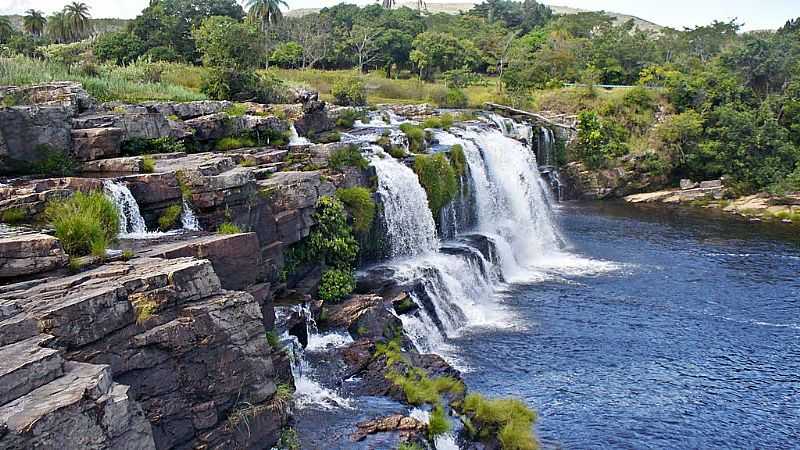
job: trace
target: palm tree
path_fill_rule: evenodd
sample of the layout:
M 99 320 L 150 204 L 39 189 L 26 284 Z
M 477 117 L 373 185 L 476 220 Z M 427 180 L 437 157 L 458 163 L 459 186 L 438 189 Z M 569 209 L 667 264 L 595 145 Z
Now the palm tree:
M 86 4 L 82 2 L 72 2 L 64 7 L 64 11 L 71 37 L 75 40 L 80 40 L 92 33 L 90 21 L 91 16 L 90 12 L 90 7 Z
M 262 31 L 265 31 L 271 25 L 277 24 L 283 17 L 280 7 L 289 7 L 285 0 L 246 0 L 245 3 L 249 16 L 252 21 L 260 24 Z
M 0 16 L 0 42 L 4 42 L 14 33 L 14 29 L 11 23 L 9 18 L 4 16 Z
M 46 28 L 48 37 L 56 43 L 65 43 L 69 41 L 71 37 L 71 31 L 68 22 L 68 18 L 64 12 L 56 12 L 48 18 Z
M 47 20 L 44 16 L 42 12 L 33 9 L 29 9 L 23 19 L 23 23 L 25 31 L 33 35 L 38 37 L 42 35 L 44 31 Z

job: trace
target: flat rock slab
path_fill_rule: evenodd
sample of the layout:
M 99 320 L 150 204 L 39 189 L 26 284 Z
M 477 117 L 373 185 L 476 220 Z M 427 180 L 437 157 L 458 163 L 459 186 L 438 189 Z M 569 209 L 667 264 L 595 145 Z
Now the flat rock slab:
M 0 237 L 0 279 L 30 275 L 50 271 L 67 265 L 68 257 L 64 252 L 58 239 L 48 235 L 36 233 L 32 234 L 24 234 Z
M 58 350 L 40 346 L 53 336 L 41 335 L 0 348 L 0 406 L 27 394 L 33 390 L 56 379 L 63 374 L 63 360 Z
M 155 449 L 150 425 L 145 419 L 140 407 L 128 395 L 128 387 L 113 383 L 108 366 L 66 362 L 64 375 L 36 389 L 16 400 L 0 407 L 0 427 L 7 429 L 6 433 L 0 437 L 0 448 L 62 448 L 66 449 L 97 448 Z

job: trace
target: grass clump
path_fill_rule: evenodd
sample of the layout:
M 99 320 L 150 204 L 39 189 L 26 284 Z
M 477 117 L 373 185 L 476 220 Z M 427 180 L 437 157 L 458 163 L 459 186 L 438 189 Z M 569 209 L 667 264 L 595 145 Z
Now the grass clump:
M 129 249 L 126 249 L 122 251 L 121 257 L 123 261 L 128 261 L 134 258 L 135 254 L 133 250 Z
M 46 145 L 38 145 L 35 149 L 37 156 L 36 161 L 30 167 L 28 171 L 31 173 L 49 176 L 70 176 L 74 174 L 78 165 L 73 158 L 65 151 L 52 148 Z
M 243 232 L 240 227 L 230 222 L 226 222 L 219 225 L 217 229 L 217 234 L 228 235 L 239 234 Z
M 27 214 L 24 209 L 18 208 L 11 208 L 2 212 L 2 215 L 0 215 L 0 221 L 7 224 L 18 224 L 24 222 L 27 218 Z
M 422 127 L 407 123 L 405 123 L 400 125 L 400 129 L 406 136 L 409 142 L 409 150 L 415 153 L 420 153 L 424 151 L 426 147 L 428 135 Z
M 275 331 L 276 330 L 271 330 L 266 333 L 266 339 L 271 348 L 275 349 L 279 349 L 281 348 L 280 339 L 278 335 Z
M 408 403 L 413 405 L 432 404 L 440 403 L 441 395 L 445 393 L 460 394 L 464 392 L 464 386 L 462 382 L 452 377 L 446 376 L 434 378 L 430 378 L 424 370 L 413 367 L 407 369 L 405 374 L 392 370 L 386 375 L 389 380 L 402 389 Z
M 443 407 L 440 404 L 435 406 L 433 410 L 431 411 L 428 426 L 428 434 L 431 439 L 450 432 L 452 428 L 452 426 Z
M 65 251 L 72 256 L 84 256 L 91 254 L 98 256 L 105 256 L 105 250 L 111 242 L 115 241 L 119 231 L 120 221 L 117 209 L 113 202 L 100 192 L 84 193 L 78 192 L 68 199 L 61 201 L 51 201 L 46 208 L 45 215 L 49 223 L 53 228 Z
M 247 136 L 230 136 L 219 139 L 215 144 L 215 150 L 222 152 L 242 148 L 255 147 L 257 144 L 256 140 L 251 137 Z
M 346 129 L 352 128 L 357 120 L 364 120 L 368 117 L 366 111 L 361 110 L 353 108 L 351 109 L 346 109 L 342 111 L 336 121 L 336 127 Z
M 321 144 L 326 144 L 333 143 L 341 141 L 341 134 L 335 130 L 330 132 L 324 133 L 316 137 L 315 142 Z
M 338 79 L 333 85 L 331 89 L 331 94 L 334 98 L 335 104 L 345 106 L 365 106 L 367 103 L 367 94 L 365 86 L 362 80 L 354 77 Z
M 276 446 L 280 450 L 301 450 L 301 444 L 298 433 L 292 428 L 285 428 L 282 432 L 279 440 Z
M 538 444 L 532 430 L 537 418 L 535 411 L 531 410 L 525 403 L 517 399 L 488 399 L 478 393 L 468 394 L 463 403 L 463 409 L 470 419 L 471 427 L 482 439 L 496 438 L 500 443 L 503 450 L 538 450 Z
M 158 304 L 157 306 L 156 302 L 150 299 L 142 299 L 134 301 L 133 305 L 137 324 L 142 325 L 153 316 L 157 310 Z
M 453 168 L 458 176 L 462 176 L 466 173 L 467 165 L 466 157 L 462 145 L 457 144 L 450 148 L 449 157 L 450 163 Z
M 374 219 L 376 211 L 376 204 L 372 196 L 372 192 L 363 187 L 354 187 L 350 188 L 337 189 L 336 196 L 345 206 L 353 218 L 353 230 L 359 233 L 366 233 L 370 229 Z
M 361 170 L 365 170 L 369 166 L 369 161 L 362 155 L 359 147 L 355 145 L 349 145 L 349 146 L 337 149 L 332 152 L 329 158 L 329 163 L 330 167 L 336 170 L 340 170 L 345 166 L 355 167 Z
M 319 298 L 326 302 L 336 303 L 344 299 L 354 291 L 356 287 L 356 281 L 352 270 L 346 269 L 328 269 L 322 276 L 319 287 Z
M 245 115 L 248 111 L 248 106 L 244 104 L 240 103 L 235 103 L 223 111 L 230 117 L 240 117 Z
M 453 125 L 454 119 L 452 115 L 448 113 L 446 113 L 439 117 L 431 117 L 425 120 L 422 124 L 423 128 L 431 128 L 438 129 L 447 130 Z
M 135 156 L 152 154 L 169 153 L 185 152 L 186 148 L 184 143 L 172 137 L 163 137 L 165 138 L 149 139 L 135 138 L 124 142 L 122 145 L 122 154 L 126 156 Z
M 403 442 L 398 445 L 397 450 L 423 450 L 423 449 L 419 444 L 410 442 Z
M 158 220 L 159 228 L 162 231 L 167 231 L 175 227 L 179 220 L 183 211 L 182 205 L 178 204 L 175 204 L 168 207 L 161 215 Z
M 151 173 L 155 172 L 155 170 L 156 164 L 155 159 L 149 156 L 144 156 L 142 159 L 142 172 L 145 173 Z
M 435 218 L 438 218 L 441 210 L 446 205 L 455 197 L 458 191 L 458 181 L 456 175 L 456 171 L 443 153 L 439 153 L 434 155 L 420 155 L 415 158 L 414 170 L 418 176 L 420 183 L 426 191 L 430 208 Z

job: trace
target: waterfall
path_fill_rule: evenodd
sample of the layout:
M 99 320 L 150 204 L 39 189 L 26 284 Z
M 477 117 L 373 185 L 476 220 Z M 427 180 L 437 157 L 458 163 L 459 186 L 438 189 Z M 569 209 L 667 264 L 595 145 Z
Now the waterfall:
M 184 230 L 195 231 L 202 231 L 198 220 L 190 206 L 189 202 L 184 199 L 183 202 L 183 208 L 181 218 L 182 227 Z
M 378 147 L 372 147 L 375 154 L 372 158 L 371 165 L 375 168 L 378 178 L 378 194 L 384 210 L 384 218 L 386 225 L 391 257 L 410 256 L 435 251 L 438 247 L 435 223 L 431 212 L 428 206 L 427 196 L 416 175 L 411 169 L 387 154 Z
M 147 233 L 146 225 L 139 208 L 138 204 L 129 189 L 124 184 L 107 179 L 104 183 L 105 190 L 116 206 L 118 211 L 120 222 L 120 235 L 123 236 Z
M 319 382 L 313 378 L 314 374 L 313 368 L 306 359 L 305 352 L 295 336 L 289 336 L 287 332 L 281 337 L 286 346 L 296 389 L 294 395 L 295 405 L 300 409 L 312 406 L 323 409 L 346 408 L 352 408 L 352 402 L 332 390 L 325 387 Z
M 290 129 L 290 140 L 289 145 L 290 147 L 311 145 L 311 141 L 304 137 L 299 136 L 299 134 L 296 129 L 294 123 L 292 123 Z

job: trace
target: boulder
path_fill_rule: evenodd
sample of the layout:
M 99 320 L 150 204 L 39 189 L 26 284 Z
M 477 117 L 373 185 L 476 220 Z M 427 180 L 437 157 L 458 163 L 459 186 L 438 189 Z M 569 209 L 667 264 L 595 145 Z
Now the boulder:
M 58 350 L 47 348 L 41 345 L 53 337 L 45 335 L 40 335 L 9 345 L 0 348 L 0 406 L 27 394 L 33 390 L 54 380 L 63 375 L 63 366 L 64 362 Z
M 231 107 L 233 103 L 229 101 L 193 101 L 191 102 L 161 102 L 145 103 L 144 105 L 148 110 L 157 112 L 167 117 L 174 116 L 182 120 L 186 120 L 218 113 L 223 112 Z
M 6 97 L 11 97 L 13 103 L 20 105 L 55 106 L 70 109 L 72 115 L 94 108 L 96 104 L 95 100 L 85 91 L 80 83 L 67 81 L 65 82 L 55 82 L 22 87 L 10 87 L 0 88 L 0 100 Z
M 0 279 L 32 275 L 57 269 L 66 265 L 69 258 L 64 252 L 58 239 L 44 234 L 35 233 L 33 234 L 23 234 L 0 237 Z
M 294 125 L 298 134 L 302 136 L 313 136 L 335 129 L 335 120 L 329 116 L 329 112 L 325 103 L 319 101 L 313 97 L 307 99 L 303 103 L 302 116 L 295 120 Z
M 134 112 L 120 111 L 111 113 L 82 115 L 72 120 L 72 125 L 75 130 L 94 128 L 118 128 L 123 130 L 124 134 L 123 140 L 140 139 L 150 140 L 172 136 L 172 131 L 169 122 L 165 116 L 156 112 Z
M 124 131 L 120 128 L 111 128 L 97 128 L 76 130 L 72 131 L 73 149 L 73 155 L 77 161 L 89 161 L 106 158 L 119 156 L 121 152 L 121 147 Z
M 35 180 L 19 180 L 0 188 L 0 211 L 11 209 L 22 209 L 28 217 L 35 217 L 44 212 L 47 202 L 64 198 L 76 191 L 87 192 L 102 189 L 103 181 L 98 179 L 66 177 L 68 178 L 55 178 Z
M 72 114 L 69 108 L 61 106 L 19 106 L 8 108 L 0 108 L 0 166 L 0 174 L 23 171 L 34 165 L 52 157 L 55 152 L 66 153 L 71 151 L 72 143 L 70 121 Z
M 110 174 L 143 173 L 145 170 L 145 157 L 139 156 L 125 157 L 104 159 L 85 162 L 80 167 L 80 172 L 89 174 L 96 173 Z
M 680 189 L 684 190 L 693 189 L 699 187 L 699 184 L 689 179 L 681 179 L 680 182 Z
M 350 438 L 356 442 L 364 440 L 369 435 L 388 432 L 399 433 L 401 441 L 407 441 L 413 439 L 424 439 L 424 435 L 428 428 L 426 424 L 414 418 L 401 415 L 400 414 L 364 421 L 357 424 L 357 431 Z

